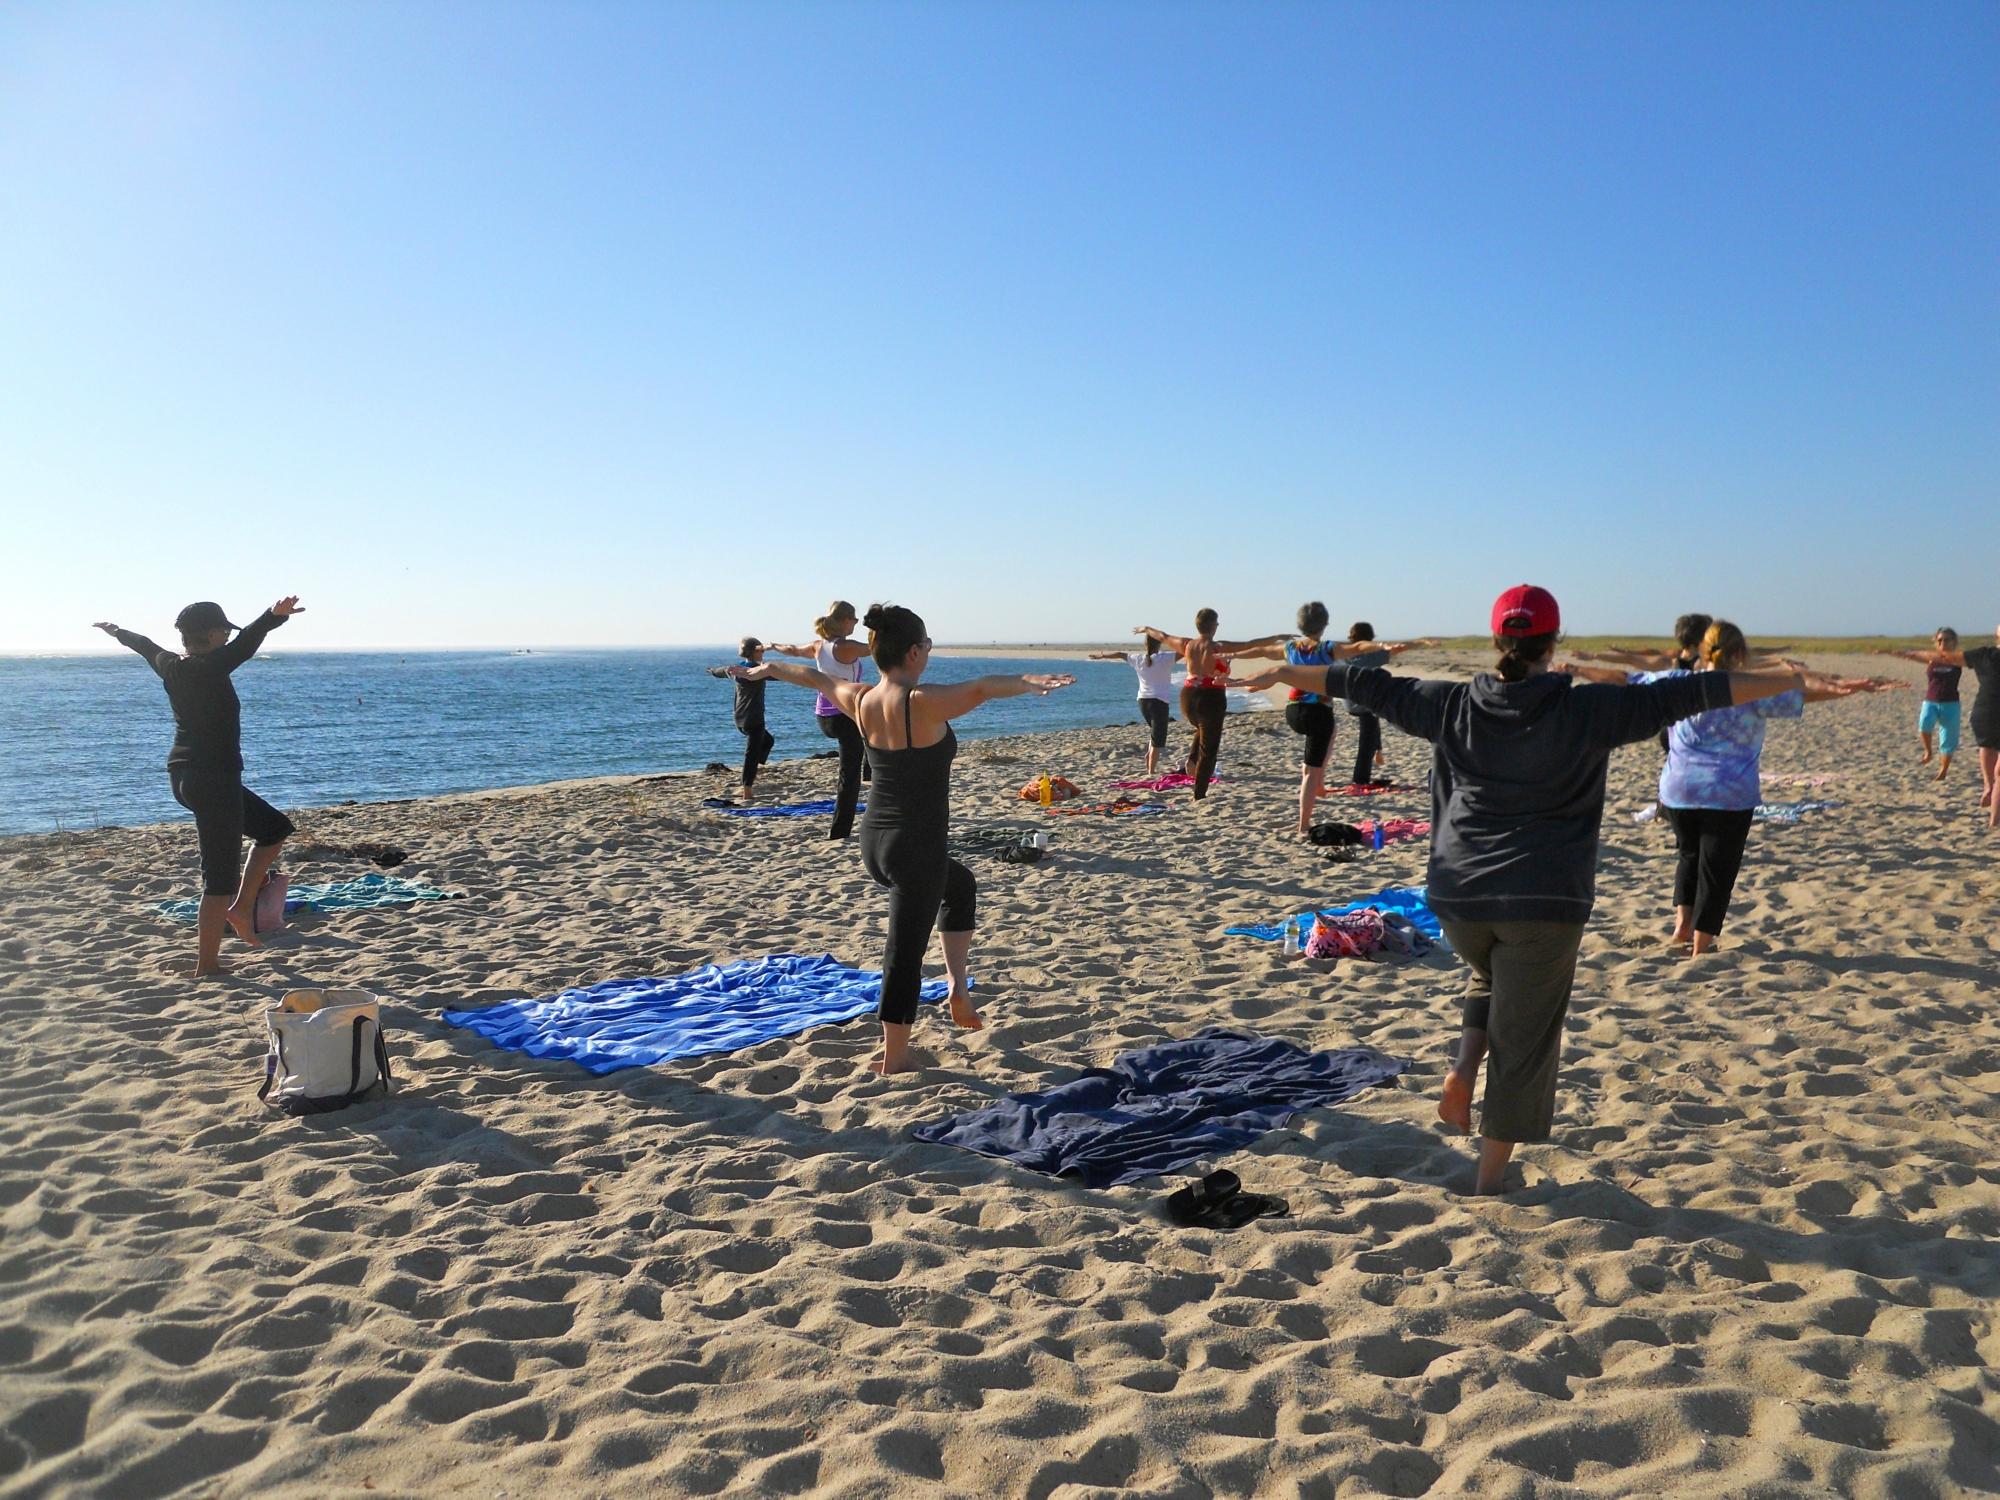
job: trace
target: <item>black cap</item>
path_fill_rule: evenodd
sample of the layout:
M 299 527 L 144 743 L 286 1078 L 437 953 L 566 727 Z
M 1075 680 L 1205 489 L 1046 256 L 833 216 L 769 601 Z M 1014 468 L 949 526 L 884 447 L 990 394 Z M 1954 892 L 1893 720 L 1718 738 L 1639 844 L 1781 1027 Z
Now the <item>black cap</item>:
M 175 621 L 176 628 L 184 634 L 221 628 L 234 630 L 240 628 L 228 620 L 221 606 L 213 601 L 203 601 L 189 605 L 180 612 Z

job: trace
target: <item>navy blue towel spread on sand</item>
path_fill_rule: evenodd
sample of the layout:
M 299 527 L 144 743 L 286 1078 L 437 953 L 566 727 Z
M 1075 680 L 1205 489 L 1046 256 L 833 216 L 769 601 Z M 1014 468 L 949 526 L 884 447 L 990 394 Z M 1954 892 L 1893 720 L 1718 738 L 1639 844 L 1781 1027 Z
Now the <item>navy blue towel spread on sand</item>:
M 1201 1157 L 1223 1154 L 1248 1144 L 1302 1110 L 1333 1105 L 1401 1074 L 1410 1064 L 1361 1047 L 1311 1053 L 1289 1042 L 1210 1027 L 1196 1036 L 1122 1054 L 1107 1068 L 1089 1070 L 1076 1079 L 1043 1093 L 1020 1095 L 912 1131 L 916 1138 L 1006 1159 L 1052 1175 L 1079 1177 L 1087 1187 L 1118 1185 L 1167 1173 Z
M 778 955 L 701 968 L 677 976 L 613 980 L 539 999 L 514 1001 L 473 1009 L 444 1011 L 445 1023 L 481 1034 L 498 1046 L 544 1058 L 566 1059 L 598 1074 L 680 1058 L 727 1052 L 873 1013 L 880 1000 L 881 972 L 851 968 L 831 956 Z M 939 978 L 923 984 L 920 998 L 931 1003 L 945 998 L 949 983 Z

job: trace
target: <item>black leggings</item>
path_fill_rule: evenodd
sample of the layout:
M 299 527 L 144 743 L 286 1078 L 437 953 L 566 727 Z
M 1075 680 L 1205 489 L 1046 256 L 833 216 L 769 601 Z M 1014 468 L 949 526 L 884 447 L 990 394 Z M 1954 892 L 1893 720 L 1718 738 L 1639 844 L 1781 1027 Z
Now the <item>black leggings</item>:
M 1226 689 L 1184 686 L 1181 695 L 1182 717 L 1190 727 L 1192 738 L 1189 757 L 1189 773 L 1194 779 L 1193 798 L 1203 799 L 1213 776 L 1227 712 Z
M 287 817 L 240 783 L 240 773 L 181 768 L 169 771 L 172 796 L 195 817 L 205 895 L 236 895 L 239 886 L 242 839 L 247 835 L 260 848 L 281 843 L 297 830 Z
M 1154 750 L 1164 749 L 1167 741 L 1170 716 L 1167 703 L 1161 699 L 1142 698 L 1137 701 L 1143 719 L 1149 728 L 1151 745 Z
M 829 716 L 819 716 L 817 720 L 821 734 L 839 743 L 839 781 L 834 819 L 829 834 L 830 839 L 847 838 L 852 831 L 859 799 L 864 757 L 864 742 L 858 727 L 844 714 Z
M 1382 740 L 1379 716 L 1371 713 L 1362 713 L 1355 716 L 1358 740 L 1352 780 L 1355 784 L 1367 784 L 1375 782 L 1374 759 L 1381 747 Z
M 969 870 L 949 856 L 941 839 L 934 833 L 863 826 L 860 847 L 863 863 L 871 877 L 890 891 L 887 942 L 879 1009 L 882 1022 L 906 1025 L 914 1023 L 920 999 L 923 962 L 933 928 L 946 933 L 972 931 L 976 914 L 976 882 Z
M 1287 704 L 1285 714 L 1288 727 L 1305 738 L 1303 765 L 1310 769 L 1324 768 L 1337 728 L 1333 710 L 1329 704 L 1294 701 Z
M 775 739 L 761 721 L 743 731 L 746 741 L 743 762 L 741 784 L 746 788 L 753 786 L 758 769 L 767 762 L 775 745 Z
M 1668 807 L 1667 814 L 1677 839 L 1678 857 L 1674 893 L 1674 906 L 1694 908 L 1694 929 L 1711 937 L 1718 935 L 1728 909 L 1754 815 L 1752 810 L 1722 810 Z

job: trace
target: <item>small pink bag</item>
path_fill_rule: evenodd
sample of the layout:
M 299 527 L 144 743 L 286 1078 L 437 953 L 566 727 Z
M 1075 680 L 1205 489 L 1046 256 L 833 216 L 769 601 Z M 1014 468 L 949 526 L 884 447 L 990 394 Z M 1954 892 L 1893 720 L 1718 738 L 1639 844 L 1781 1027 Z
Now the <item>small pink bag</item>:
M 1330 958 L 1367 957 L 1383 949 L 1385 936 L 1382 915 L 1372 908 L 1338 915 L 1322 914 L 1317 916 L 1305 950 L 1306 956 L 1312 958 Z
M 281 930 L 285 925 L 285 908 L 289 885 L 289 878 L 282 870 L 273 869 L 267 876 L 257 896 L 254 909 L 253 930 L 259 934 Z

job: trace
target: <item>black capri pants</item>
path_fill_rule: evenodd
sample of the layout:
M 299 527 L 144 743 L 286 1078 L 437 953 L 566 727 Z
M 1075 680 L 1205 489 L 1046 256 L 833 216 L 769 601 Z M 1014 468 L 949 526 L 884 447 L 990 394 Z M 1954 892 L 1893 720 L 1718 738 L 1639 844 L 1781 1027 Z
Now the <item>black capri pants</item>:
M 768 730 L 763 720 L 758 720 L 742 729 L 746 739 L 741 779 L 741 784 L 747 788 L 753 786 L 759 768 L 767 763 L 775 746 L 775 738 Z
M 907 1026 L 915 1021 L 920 998 L 923 962 L 933 928 L 948 933 L 972 931 L 976 916 L 976 880 L 967 868 L 950 857 L 943 842 L 933 833 L 875 827 L 863 826 L 860 851 L 867 873 L 890 891 L 886 954 L 879 1007 L 882 1022 Z
M 859 801 L 864 755 L 864 741 L 858 727 L 844 714 L 818 717 L 819 730 L 824 736 L 837 742 L 839 750 L 839 776 L 835 814 L 829 837 L 833 839 L 846 838 L 851 834 Z
M 1677 841 L 1677 862 L 1673 905 L 1694 909 L 1694 929 L 1713 938 L 1720 932 L 1740 869 L 1754 814 L 1753 810 L 1725 810 L 1667 807 L 1666 812 Z
M 169 772 L 173 798 L 194 815 L 198 837 L 204 895 L 236 895 L 241 877 L 241 841 L 247 834 L 259 847 L 278 844 L 295 832 L 295 825 L 283 814 L 241 784 L 240 773 L 181 768 Z
M 1150 732 L 1150 742 L 1154 750 L 1163 749 L 1167 743 L 1170 714 L 1167 703 L 1162 699 L 1143 698 L 1138 700 L 1138 708 Z
M 1286 723 L 1297 733 L 1305 737 L 1304 765 L 1308 768 L 1321 768 L 1325 766 L 1336 731 L 1336 720 L 1330 704 L 1293 701 L 1286 706 Z
M 1381 748 L 1382 738 L 1379 716 L 1371 713 L 1362 712 L 1355 714 L 1358 741 L 1352 783 L 1359 785 L 1375 783 L 1374 758 Z

